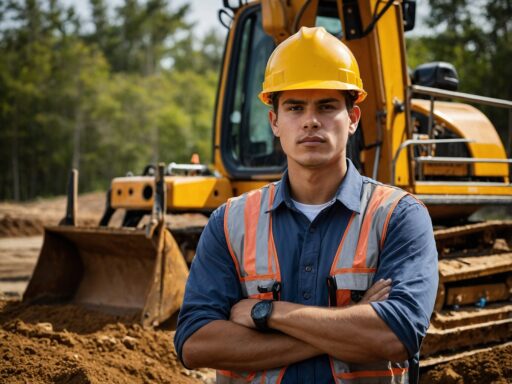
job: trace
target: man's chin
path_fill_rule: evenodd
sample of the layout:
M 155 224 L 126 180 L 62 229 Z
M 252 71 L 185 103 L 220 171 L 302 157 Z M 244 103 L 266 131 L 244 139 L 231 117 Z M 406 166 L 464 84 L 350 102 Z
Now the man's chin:
M 323 169 L 328 168 L 335 167 L 341 162 L 342 162 L 341 158 L 336 157 L 324 156 L 304 156 L 302 157 L 297 157 L 293 159 L 299 166 L 308 169 Z
M 300 159 L 300 160 L 296 162 L 301 166 L 305 168 L 311 169 L 320 168 L 324 167 L 329 163 L 327 159 L 317 158 L 310 158 L 308 159 Z

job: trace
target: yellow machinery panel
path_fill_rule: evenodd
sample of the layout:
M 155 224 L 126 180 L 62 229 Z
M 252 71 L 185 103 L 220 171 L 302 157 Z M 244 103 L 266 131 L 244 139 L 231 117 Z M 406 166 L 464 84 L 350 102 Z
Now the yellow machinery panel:
M 467 146 L 471 157 L 485 159 L 507 159 L 506 154 L 500 138 L 489 119 L 480 111 L 471 105 L 461 103 L 436 101 L 434 105 L 434 117 L 437 124 L 441 124 L 461 138 L 472 140 Z M 508 178 L 508 165 L 495 163 L 476 163 L 468 166 L 473 167 L 472 175 L 483 177 L 499 177 Z M 430 112 L 430 100 L 413 99 L 411 103 L 412 105 L 412 110 L 428 116 Z
M 511 193 L 512 193 L 510 185 L 499 183 L 479 183 L 473 182 L 469 183 L 431 182 L 416 182 L 413 193 L 419 195 L 464 195 L 487 196 L 501 196 L 510 197 Z
M 210 176 L 166 176 L 165 181 L 167 192 L 167 209 L 172 210 L 213 210 L 222 204 L 229 198 L 233 196 L 233 192 L 229 179 Z M 111 186 L 111 205 L 113 209 L 122 208 L 136 210 L 151 210 L 153 205 L 154 185 L 154 177 L 148 176 L 140 176 L 138 177 L 126 177 L 113 179 Z

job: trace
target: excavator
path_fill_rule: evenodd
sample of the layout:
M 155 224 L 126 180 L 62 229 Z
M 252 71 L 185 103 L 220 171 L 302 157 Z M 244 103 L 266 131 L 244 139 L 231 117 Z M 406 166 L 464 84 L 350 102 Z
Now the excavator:
M 282 0 L 224 1 L 218 19 L 228 30 L 214 114 L 213 131 L 213 154 L 211 164 L 161 164 L 147 166 L 142 175 L 113 178 L 108 192 L 105 211 L 98 227 L 76 227 L 76 172 L 69 180 L 67 213 L 60 225 L 45 228 L 44 242 L 35 270 L 23 297 L 24 301 L 69 301 L 101 310 L 134 315 L 137 322 L 150 326 L 158 325 L 180 309 L 190 263 L 203 225 L 191 224 L 175 228 L 166 221 L 166 215 L 193 213 L 207 216 L 228 199 L 279 179 L 286 166 L 286 158 L 267 121 L 268 108 L 258 100 L 267 59 L 276 46 L 303 26 L 321 26 L 347 44 L 356 57 L 368 96 L 361 106 L 363 113 L 359 128 L 348 144 L 348 156 L 361 173 L 388 184 L 395 185 L 417 196 L 427 206 L 436 228 L 440 283 L 432 321 L 421 350 L 423 367 L 512 342 L 512 221 L 469 222 L 467 218 L 483 206 L 512 206 L 511 161 L 495 127 L 475 105 L 488 105 L 507 109 L 512 117 L 512 102 L 458 92 L 458 75 L 450 63 L 437 62 L 423 64 L 410 73 L 406 58 L 405 32 L 414 28 L 416 3 L 410 0 Z M 125 213 L 121 226 L 113 226 L 111 218 L 117 210 Z

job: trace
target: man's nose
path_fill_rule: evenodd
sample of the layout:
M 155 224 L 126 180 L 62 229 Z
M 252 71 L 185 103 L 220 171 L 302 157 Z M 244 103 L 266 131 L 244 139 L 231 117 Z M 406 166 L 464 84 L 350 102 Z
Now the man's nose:
M 307 111 L 306 115 L 304 116 L 305 118 L 303 122 L 303 128 L 308 129 L 315 129 L 319 128 L 321 123 L 320 122 L 317 117 L 315 111 Z

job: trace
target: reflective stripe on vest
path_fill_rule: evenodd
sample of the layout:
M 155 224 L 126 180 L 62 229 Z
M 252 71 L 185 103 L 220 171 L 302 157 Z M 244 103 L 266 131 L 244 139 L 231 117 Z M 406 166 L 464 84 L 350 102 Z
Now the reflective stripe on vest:
M 280 281 L 280 273 L 276 250 L 272 233 L 272 217 L 268 212 L 272 207 L 274 198 L 275 184 L 273 183 L 262 188 L 229 200 L 226 207 L 224 221 L 224 227 L 227 244 L 238 274 L 244 296 L 250 298 L 272 298 L 271 293 L 260 292 L 269 289 L 276 281 Z
M 229 200 L 225 209 L 224 227 L 227 244 L 238 274 L 244 297 L 272 299 L 272 292 L 265 292 L 276 282 L 281 280 L 277 255 L 272 232 L 272 216 L 269 211 L 272 206 L 276 182 L 259 189 Z M 364 182 L 362 188 L 360 208 L 360 215 L 354 212 L 342 237 L 332 264 L 330 274 L 336 285 L 336 306 L 345 306 L 351 303 L 351 292 L 356 291 L 364 292 L 371 286 L 377 268 L 380 251 L 384 243 L 389 220 L 394 209 L 400 200 L 406 193 L 400 189 L 372 182 Z M 352 364 L 330 358 L 331 370 L 336 383 L 407 383 L 407 363 L 394 363 L 386 361 L 369 364 Z M 286 368 L 258 372 L 239 372 L 217 371 L 217 383 L 261 383 L 276 384 L 280 383 Z
M 335 279 L 336 289 L 336 305 L 340 307 L 352 304 L 352 292 L 358 291 L 362 294 L 371 287 L 378 264 L 380 252 L 384 244 L 388 224 L 393 211 L 400 200 L 407 194 L 400 189 L 370 182 L 363 185 L 360 203 L 360 214 L 353 213 L 346 228 L 332 264 L 330 274 Z M 375 383 L 389 384 L 408 383 L 408 362 L 397 363 L 384 361 L 368 364 L 359 364 L 347 363 L 330 357 L 332 373 L 336 383 L 365 384 Z

